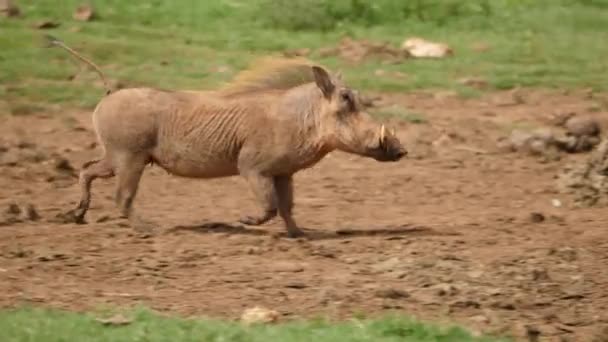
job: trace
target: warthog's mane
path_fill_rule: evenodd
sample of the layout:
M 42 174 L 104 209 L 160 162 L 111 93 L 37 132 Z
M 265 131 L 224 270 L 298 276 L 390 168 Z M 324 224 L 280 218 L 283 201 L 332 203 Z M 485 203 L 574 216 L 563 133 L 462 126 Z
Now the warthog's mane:
M 246 69 L 237 74 L 232 80 L 219 89 L 221 93 L 227 96 L 248 94 L 256 92 L 267 91 L 287 90 L 296 87 L 309 83 L 314 82 L 314 76 L 312 70 L 312 66 L 317 64 L 305 58 L 289 58 L 285 57 L 269 56 L 256 60 Z

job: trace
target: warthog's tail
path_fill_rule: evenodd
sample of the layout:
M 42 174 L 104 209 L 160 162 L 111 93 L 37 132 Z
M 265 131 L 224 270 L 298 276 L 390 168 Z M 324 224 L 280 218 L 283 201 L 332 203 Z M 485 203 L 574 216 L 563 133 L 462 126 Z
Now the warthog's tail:
M 103 73 L 97 65 L 88 59 L 84 57 L 74 50 L 66 45 L 64 42 L 53 36 L 46 34 L 45 37 L 48 43 L 47 47 L 51 47 L 56 46 L 60 47 L 67 51 L 75 57 L 91 67 L 96 71 L 102 80 L 104 87 L 106 91 L 106 95 L 111 93 L 112 90 Z

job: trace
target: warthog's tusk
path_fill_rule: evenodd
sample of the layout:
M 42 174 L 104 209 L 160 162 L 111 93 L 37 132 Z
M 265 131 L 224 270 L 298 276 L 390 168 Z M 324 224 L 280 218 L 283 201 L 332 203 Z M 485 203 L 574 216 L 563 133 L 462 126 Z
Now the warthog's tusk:
M 380 141 L 384 141 L 386 136 L 386 131 L 384 123 L 381 127 L 380 134 Z
M 390 132 L 391 136 L 396 136 L 396 130 L 393 128 L 391 128 Z

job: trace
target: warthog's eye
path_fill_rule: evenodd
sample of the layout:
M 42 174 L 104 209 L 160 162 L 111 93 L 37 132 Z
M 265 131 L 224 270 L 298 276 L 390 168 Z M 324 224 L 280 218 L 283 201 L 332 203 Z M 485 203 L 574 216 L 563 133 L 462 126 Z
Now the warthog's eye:
M 354 98 L 352 92 L 348 90 L 347 90 L 340 92 L 340 97 L 346 104 L 348 109 L 352 111 L 353 110 L 355 105 L 354 102 Z

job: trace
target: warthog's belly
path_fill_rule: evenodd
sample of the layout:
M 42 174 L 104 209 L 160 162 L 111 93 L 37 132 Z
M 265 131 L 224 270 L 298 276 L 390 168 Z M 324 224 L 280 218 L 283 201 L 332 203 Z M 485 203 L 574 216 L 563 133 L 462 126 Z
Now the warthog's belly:
M 172 154 L 165 154 L 153 156 L 155 163 L 171 174 L 182 177 L 195 178 L 213 178 L 233 176 L 238 174 L 236 163 L 230 160 L 219 157 L 212 157 L 201 155 L 184 155 L 176 153 Z

